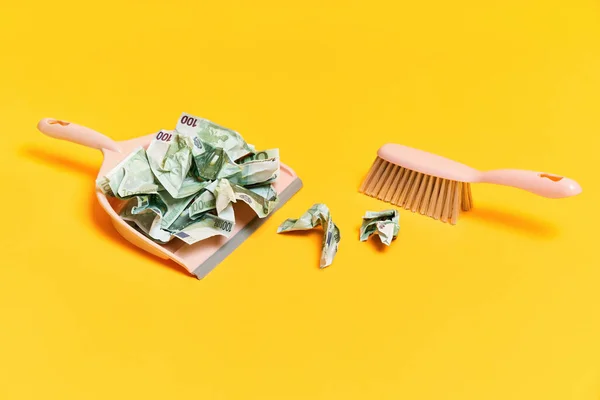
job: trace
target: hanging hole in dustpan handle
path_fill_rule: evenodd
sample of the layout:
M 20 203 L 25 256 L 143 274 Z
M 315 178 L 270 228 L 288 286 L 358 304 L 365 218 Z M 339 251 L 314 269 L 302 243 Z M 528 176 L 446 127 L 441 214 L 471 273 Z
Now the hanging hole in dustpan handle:
M 115 141 L 104 135 L 98 132 L 86 127 L 69 122 L 50 118 L 45 118 L 40 120 L 37 126 L 38 130 L 48 136 L 58 139 L 65 140 L 92 148 L 102 150 L 104 149 L 117 152 L 121 151 L 119 146 Z

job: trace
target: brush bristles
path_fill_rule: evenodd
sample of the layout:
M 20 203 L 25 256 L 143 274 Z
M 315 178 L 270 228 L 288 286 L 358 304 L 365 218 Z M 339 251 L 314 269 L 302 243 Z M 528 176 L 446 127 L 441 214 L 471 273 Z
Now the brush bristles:
M 469 211 L 473 205 L 470 183 L 448 180 L 420 173 L 391 163 L 377 157 L 362 184 L 359 191 L 368 195 L 409 210 L 455 225 L 460 211 Z

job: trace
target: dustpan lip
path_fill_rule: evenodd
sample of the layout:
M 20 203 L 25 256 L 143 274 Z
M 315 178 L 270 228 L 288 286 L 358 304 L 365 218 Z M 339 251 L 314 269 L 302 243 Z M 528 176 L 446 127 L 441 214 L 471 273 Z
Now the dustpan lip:
M 236 249 L 276 212 L 294 196 L 303 186 L 302 180 L 286 165 L 282 164 L 281 167 L 289 171 L 293 178 L 289 185 L 279 194 L 279 203 L 271 213 L 265 218 L 260 218 L 256 216 L 248 223 L 236 234 L 230 238 L 214 253 L 200 264 L 190 271 L 199 279 L 202 279 Z

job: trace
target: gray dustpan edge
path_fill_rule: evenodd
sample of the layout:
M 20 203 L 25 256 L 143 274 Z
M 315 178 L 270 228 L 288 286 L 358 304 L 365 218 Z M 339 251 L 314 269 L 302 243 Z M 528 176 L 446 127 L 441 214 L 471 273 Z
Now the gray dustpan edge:
M 295 194 L 301 189 L 303 185 L 300 178 L 296 178 L 290 184 L 290 185 L 279 194 L 279 203 L 268 218 L 260 218 L 256 217 L 243 228 L 234 236 L 221 247 L 210 257 L 196 268 L 192 273 L 199 279 L 203 278 L 210 272 L 256 230 Z

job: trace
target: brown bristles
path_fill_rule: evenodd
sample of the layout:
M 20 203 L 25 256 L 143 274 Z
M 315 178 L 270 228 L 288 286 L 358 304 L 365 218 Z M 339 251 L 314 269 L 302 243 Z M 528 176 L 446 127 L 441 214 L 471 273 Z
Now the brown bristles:
M 420 173 L 388 162 L 377 156 L 359 190 L 360 192 L 414 212 L 418 212 L 438 220 L 456 225 L 460 211 L 468 211 L 473 207 L 473 203 L 470 183 L 449 180 Z

